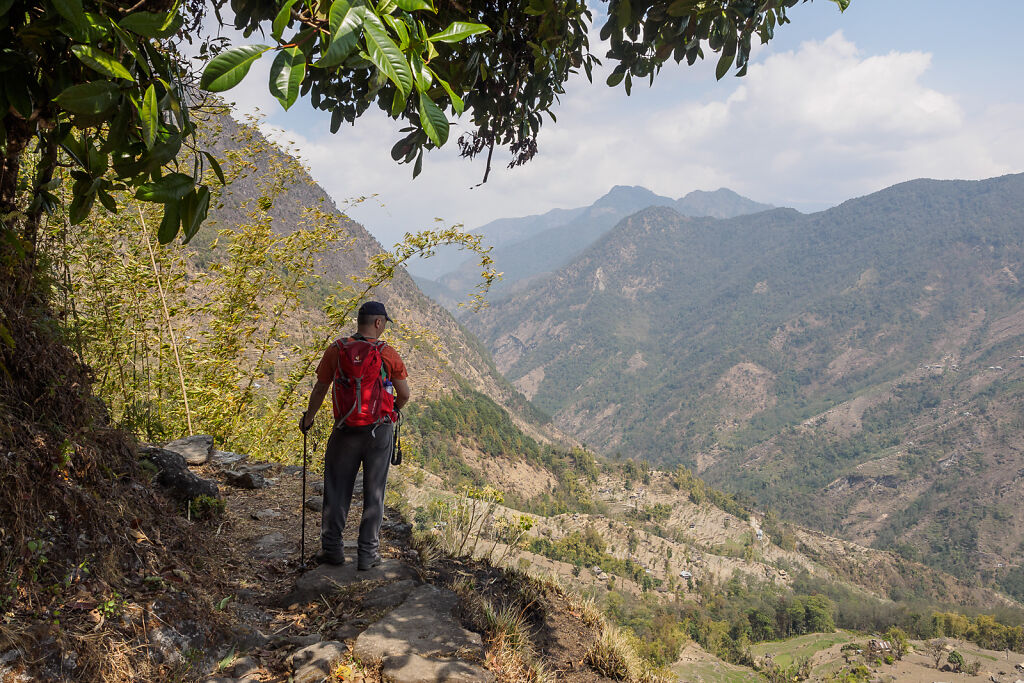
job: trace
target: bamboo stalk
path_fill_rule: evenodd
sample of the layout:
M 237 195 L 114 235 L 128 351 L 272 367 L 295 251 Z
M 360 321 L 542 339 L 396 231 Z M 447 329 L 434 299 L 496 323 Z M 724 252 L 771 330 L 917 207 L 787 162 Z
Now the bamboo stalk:
M 154 254 L 148 234 L 144 218 L 140 206 L 138 210 L 142 232 L 149 254 L 160 297 L 166 323 L 170 335 L 185 408 L 187 424 L 190 436 L 194 434 L 181 362 L 176 339 L 171 321 Z

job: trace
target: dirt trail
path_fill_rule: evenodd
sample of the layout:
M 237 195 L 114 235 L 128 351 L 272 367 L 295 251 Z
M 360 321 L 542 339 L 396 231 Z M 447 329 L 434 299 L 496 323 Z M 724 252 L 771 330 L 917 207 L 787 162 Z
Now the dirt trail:
M 387 507 L 381 534 L 381 565 L 366 571 L 356 571 L 355 544 L 362 504 L 361 477 L 358 481 L 344 541 L 346 564 L 315 566 L 309 558 L 319 547 L 320 512 L 306 509 L 306 565 L 300 565 L 302 469 L 274 464 L 255 464 L 266 486 L 249 490 L 226 484 L 235 479 L 223 466 L 210 463 L 192 467 L 195 474 L 218 481 L 225 504 L 224 514 L 213 521 L 212 538 L 220 549 L 217 574 L 224 596 L 223 610 L 232 623 L 232 640 L 217 652 L 218 664 L 208 671 L 197 671 L 194 680 L 214 682 L 247 681 L 311 683 L 324 680 L 411 683 L 435 681 L 488 682 L 498 680 L 516 680 L 495 664 L 478 616 L 481 596 L 496 605 L 524 602 L 521 591 L 532 588 L 511 582 L 504 572 L 479 562 L 453 560 L 442 556 L 422 557 L 412 546 L 411 526 L 393 509 Z M 533 625 L 534 646 L 560 681 L 581 682 L 606 680 L 580 664 L 596 636 L 582 626 L 563 596 L 548 593 Z M 307 501 L 322 491 L 322 477 L 310 471 L 307 480 Z M 244 473 L 247 463 L 233 463 L 229 466 Z M 455 593 L 461 583 L 472 595 L 468 602 L 465 592 Z

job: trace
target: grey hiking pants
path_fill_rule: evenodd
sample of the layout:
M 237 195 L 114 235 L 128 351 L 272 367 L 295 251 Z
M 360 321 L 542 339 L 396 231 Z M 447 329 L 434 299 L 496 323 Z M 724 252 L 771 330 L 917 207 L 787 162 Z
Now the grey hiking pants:
M 321 542 L 324 552 L 339 552 L 343 550 L 342 533 L 347 521 L 356 477 L 361 464 L 363 468 L 363 509 L 358 538 L 358 558 L 367 561 L 378 555 L 379 533 L 383 517 L 385 488 L 390 464 L 394 424 L 378 424 L 374 430 L 359 431 L 333 430 L 325 451 L 324 496 Z

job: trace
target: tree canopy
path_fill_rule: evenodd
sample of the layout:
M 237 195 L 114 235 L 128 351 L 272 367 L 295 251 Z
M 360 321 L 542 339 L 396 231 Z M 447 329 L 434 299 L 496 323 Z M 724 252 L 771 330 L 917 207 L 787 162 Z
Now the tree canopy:
M 332 131 L 376 105 L 404 125 L 391 156 L 421 170 L 424 150 L 444 145 L 449 137 L 449 114 L 468 118 L 470 130 L 457 141 L 464 157 L 487 152 L 488 166 L 495 146 L 509 149 L 514 167 L 534 157 L 544 113 L 555 119 L 554 109 L 568 79 L 581 69 L 590 77 L 597 61 L 588 38 L 595 17 L 584 0 L 230 0 L 212 6 L 221 25 L 228 9 L 246 37 L 264 32 L 266 43 L 225 47 L 225 39 L 201 38 L 200 56 L 209 59 L 198 82 L 205 91 L 225 91 L 241 82 L 256 59 L 273 52 L 269 90 L 287 109 L 302 95 L 315 107 L 332 112 Z M 215 159 L 196 146 L 190 111 L 202 102 L 195 73 L 179 48 L 200 33 L 206 7 L 198 0 L 0 0 L 0 68 L 5 86 L 0 91 L 0 152 L 0 214 L 5 232 L 20 224 L 30 254 L 41 213 L 66 207 L 72 225 L 86 219 L 97 201 L 109 211 L 117 211 L 116 191 L 130 191 L 139 199 L 164 204 L 159 240 L 191 239 L 207 214 L 211 194 L 201 181 L 205 167 L 222 176 Z M 635 78 L 653 79 L 668 59 L 691 64 L 709 52 L 718 54 L 717 76 L 745 74 L 754 35 L 766 43 L 799 0 L 609 0 L 600 38 L 610 41 L 606 59 L 616 63 L 607 84 L 630 90 Z M 831 0 L 844 10 L 850 0 Z

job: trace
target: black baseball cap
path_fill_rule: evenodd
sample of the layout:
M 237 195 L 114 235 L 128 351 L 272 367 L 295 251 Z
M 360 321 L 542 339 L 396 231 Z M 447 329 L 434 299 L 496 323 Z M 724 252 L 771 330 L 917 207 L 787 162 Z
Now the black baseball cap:
M 383 303 L 375 301 L 368 301 L 361 306 L 358 312 L 358 316 L 368 316 L 383 315 L 388 322 L 394 322 L 388 315 L 385 307 Z

